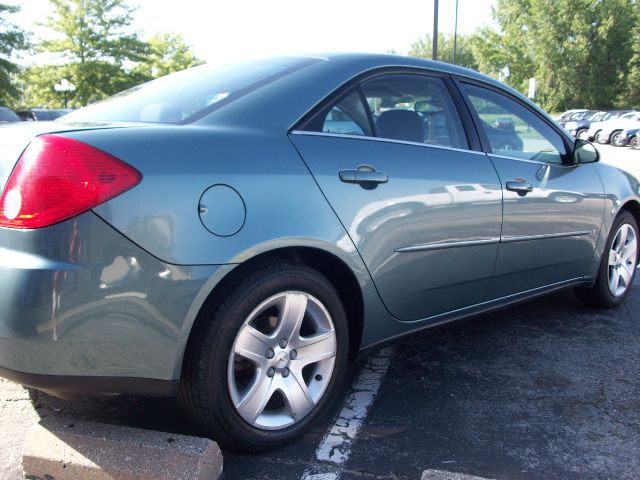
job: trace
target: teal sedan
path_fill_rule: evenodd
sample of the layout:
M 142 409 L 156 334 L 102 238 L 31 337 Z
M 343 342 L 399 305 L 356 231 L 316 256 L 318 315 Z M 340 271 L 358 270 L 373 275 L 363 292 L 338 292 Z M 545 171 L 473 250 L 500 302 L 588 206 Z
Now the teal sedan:
M 223 66 L 201 66 L 150 82 L 65 116 L 62 120 L 0 127 L 0 376 L 65 398 L 90 393 L 176 396 L 193 421 L 228 448 L 252 451 L 279 446 L 307 432 L 338 392 L 348 362 L 399 337 L 569 287 L 589 306 L 608 308 L 622 304 L 633 282 L 638 256 L 639 183 L 629 174 L 598 162 L 598 153 L 588 141 L 573 139 L 525 96 L 488 77 L 453 65 L 392 55 L 334 54 L 319 56 L 276 58 Z M 496 121 L 513 126 L 507 132 L 494 127 Z

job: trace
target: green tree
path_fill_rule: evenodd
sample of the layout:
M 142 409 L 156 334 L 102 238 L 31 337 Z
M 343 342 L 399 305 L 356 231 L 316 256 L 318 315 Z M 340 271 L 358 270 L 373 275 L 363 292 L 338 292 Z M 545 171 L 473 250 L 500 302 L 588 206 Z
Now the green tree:
M 88 62 L 84 64 L 69 63 L 60 65 L 36 65 L 26 68 L 20 77 L 25 89 L 23 94 L 25 106 L 38 106 L 52 108 L 61 108 L 63 104 L 63 95 L 52 87 L 62 79 L 66 79 L 77 85 L 79 77 L 85 84 L 84 92 L 89 92 L 88 102 L 83 102 L 76 92 L 69 92 L 70 106 L 82 106 L 92 101 L 96 101 L 146 81 L 147 79 L 134 72 L 123 72 L 122 67 L 106 62 Z
M 632 56 L 629 63 L 629 74 L 627 78 L 626 87 L 621 98 L 618 101 L 619 105 L 640 108 L 640 3 L 637 3 L 633 13 L 635 25 L 632 35 Z
M 470 45 L 470 36 L 460 34 L 457 36 L 456 55 L 456 64 L 468 68 L 477 69 L 478 65 Z M 449 63 L 453 63 L 454 38 L 452 34 L 439 33 L 438 38 L 438 60 Z M 424 36 L 413 43 L 408 53 L 411 56 L 429 59 L 432 59 L 432 37 L 429 33 Z
M 26 33 L 8 21 L 7 15 L 15 13 L 19 11 L 18 7 L 0 3 L 0 104 L 5 105 L 13 105 L 18 95 L 18 91 L 13 81 L 13 76 L 18 72 L 19 68 L 12 60 L 13 55 L 17 52 L 27 47 L 27 37 Z
M 631 35 L 635 18 L 631 13 L 636 5 L 634 0 L 498 0 L 493 13 L 500 30 L 494 30 L 487 28 L 480 30 L 470 42 L 481 71 L 493 75 L 506 65 L 510 73 L 505 82 L 524 92 L 527 88 L 527 79 L 534 76 L 537 80 L 536 101 L 548 110 L 555 111 L 578 107 L 611 108 L 624 90 L 632 54 Z
M 150 38 L 148 42 L 148 53 L 144 62 L 140 62 L 134 70 L 145 78 L 151 79 L 159 77 L 188 68 L 202 64 L 204 62 L 197 58 L 193 52 L 190 46 L 185 43 L 181 35 L 177 34 L 164 33 L 157 34 Z
M 148 45 L 140 40 L 137 34 L 130 32 L 133 10 L 124 0 L 50 0 L 53 8 L 53 13 L 44 24 L 56 33 L 53 38 L 42 41 L 38 47 L 42 51 L 56 54 L 64 61 L 63 65 L 30 68 L 25 74 L 25 80 L 32 79 L 39 73 L 45 73 L 52 75 L 35 84 L 25 83 L 29 86 L 25 96 L 31 101 L 39 98 L 50 99 L 53 86 L 62 78 L 66 78 L 76 85 L 76 91 L 71 96 L 73 103 L 77 105 L 85 105 L 140 83 L 144 78 L 137 74 L 126 69 L 124 65 L 133 65 L 137 62 L 144 61 L 148 52 Z
M 470 47 L 477 62 L 479 71 L 495 78 L 500 78 L 508 84 L 525 93 L 528 88 L 528 79 L 535 76 L 535 67 L 531 57 L 523 53 L 526 48 L 508 36 L 500 34 L 490 27 L 485 27 L 478 30 L 470 39 Z M 501 74 L 507 76 L 501 78 Z
M 71 78 L 67 66 L 45 66 L 31 66 L 25 69 L 20 76 L 21 83 L 25 86 L 23 95 L 24 107 L 31 107 L 35 106 L 49 108 L 62 108 L 63 102 L 61 94 L 55 91 L 53 87 L 57 80 L 63 78 Z

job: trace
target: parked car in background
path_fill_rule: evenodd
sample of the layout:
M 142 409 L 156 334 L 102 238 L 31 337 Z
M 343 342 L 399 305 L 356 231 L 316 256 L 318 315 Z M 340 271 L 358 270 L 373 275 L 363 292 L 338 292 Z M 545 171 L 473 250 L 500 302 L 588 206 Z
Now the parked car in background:
M 332 53 L 324 56 L 283 57 L 225 66 L 205 65 L 166 76 L 70 114 L 60 121 L 0 128 L 0 376 L 59 395 L 94 393 L 175 396 L 199 429 L 228 447 L 253 452 L 282 445 L 308 432 L 340 390 L 349 361 L 394 339 L 565 288 L 574 288 L 579 300 L 594 307 L 611 308 L 622 304 L 636 274 L 640 210 L 637 178 L 602 162 L 593 144 L 572 137 L 528 98 L 490 77 L 445 63 L 394 55 Z M 512 118 L 515 132 L 494 128 L 496 117 Z
M 635 112 L 635 110 L 630 109 L 627 109 L 623 110 L 612 110 L 606 111 L 606 115 L 601 119 L 601 121 L 605 121 L 612 120 L 616 118 L 618 118 L 626 114 Z
M 613 118 L 617 116 L 614 112 L 598 111 L 586 117 L 576 120 L 569 120 L 562 126 L 575 138 L 580 138 L 586 140 L 588 139 L 588 130 L 592 123 L 600 121 L 604 121 Z
M 491 125 L 481 117 L 482 122 L 487 136 L 492 145 L 494 145 L 496 150 L 507 151 L 523 151 L 524 145 L 522 138 L 515 132 L 515 122 L 512 121 L 513 131 L 509 127 L 505 128 L 497 128 Z
M 495 122 L 494 126 L 498 129 L 513 133 L 515 133 L 515 123 L 513 119 L 509 117 L 498 117 Z
M 7 107 L 4 107 L 0 106 L 0 123 L 15 122 L 20 122 L 20 119 L 18 115 L 11 109 Z
M 52 121 L 73 111 L 73 109 L 56 109 L 34 108 L 29 109 L 21 109 L 17 111 L 18 116 L 20 117 L 22 121 Z
M 579 121 L 590 117 L 599 112 L 596 110 L 582 110 L 571 114 L 568 118 L 558 121 L 559 125 L 563 127 L 569 122 L 575 121 Z
M 589 128 L 588 133 L 588 140 L 594 140 L 601 144 L 605 144 L 609 143 L 612 135 L 620 132 L 629 125 L 629 121 L 633 122 L 640 119 L 640 112 L 630 111 L 618 117 L 604 121 L 597 122 L 593 122 Z
M 620 147 L 631 145 L 633 140 L 634 140 L 640 131 L 640 124 L 635 127 L 625 129 L 617 136 L 614 142 L 611 143 L 615 146 Z
M 573 109 L 564 112 L 556 117 L 554 117 L 554 120 L 559 123 L 561 122 L 568 121 L 571 116 L 577 113 L 588 111 L 588 109 Z

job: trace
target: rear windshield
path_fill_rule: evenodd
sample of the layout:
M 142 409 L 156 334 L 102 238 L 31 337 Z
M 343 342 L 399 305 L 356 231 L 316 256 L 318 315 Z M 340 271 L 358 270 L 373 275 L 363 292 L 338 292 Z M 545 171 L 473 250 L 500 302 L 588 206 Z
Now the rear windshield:
M 65 122 L 90 121 L 142 122 L 176 124 L 192 122 L 232 102 L 236 99 L 319 60 L 309 58 L 285 57 L 220 66 L 203 65 L 172 74 L 127 90 L 100 102 L 88 106 L 65 116 L 59 120 Z

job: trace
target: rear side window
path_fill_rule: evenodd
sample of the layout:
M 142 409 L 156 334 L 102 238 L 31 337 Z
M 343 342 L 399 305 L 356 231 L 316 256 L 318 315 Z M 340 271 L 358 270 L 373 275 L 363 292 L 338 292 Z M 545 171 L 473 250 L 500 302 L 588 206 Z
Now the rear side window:
M 175 124 L 191 122 L 218 109 L 255 90 L 320 60 L 308 58 L 292 58 L 269 59 L 223 66 L 213 66 L 205 65 L 178 72 L 130 89 L 65 116 L 63 121 L 112 121 L 162 123 Z
M 338 100 L 317 112 L 302 125 L 301 130 L 329 133 L 362 136 L 375 136 L 388 139 L 467 149 L 468 143 L 460 118 L 443 80 L 439 78 L 416 74 L 386 74 L 361 83 L 361 90 L 357 87 L 352 89 Z
M 377 77 L 362 84 L 364 95 L 373 115 L 378 137 L 457 148 L 468 148 L 468 144 L 460 118 L 443 80 L 437 77 L 415 74 L 388 74 Z
M 356 90 L 353 90 L 337 103 L 320 115 L 318 119 L 322 124 L 322 132 L 329 133 L 335 133 L 353 135 L 372 136 L 371 128 L 364 105 L 359 94 Z

